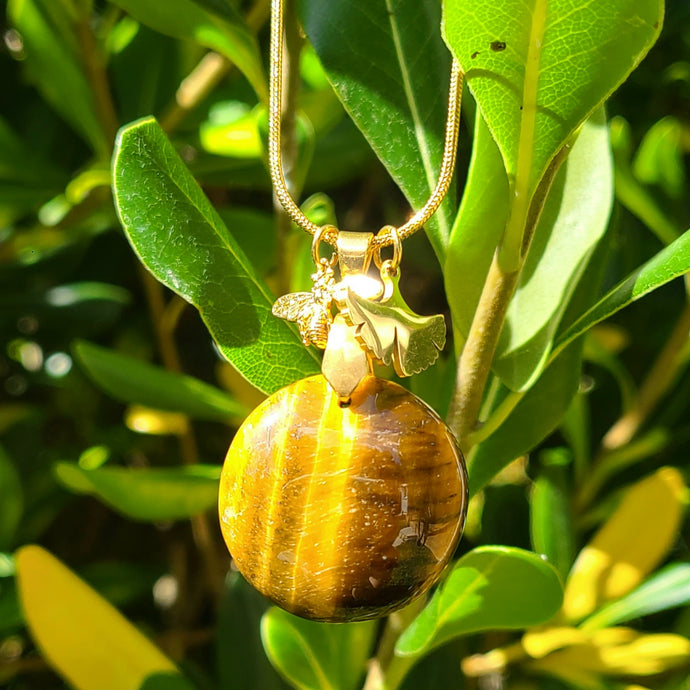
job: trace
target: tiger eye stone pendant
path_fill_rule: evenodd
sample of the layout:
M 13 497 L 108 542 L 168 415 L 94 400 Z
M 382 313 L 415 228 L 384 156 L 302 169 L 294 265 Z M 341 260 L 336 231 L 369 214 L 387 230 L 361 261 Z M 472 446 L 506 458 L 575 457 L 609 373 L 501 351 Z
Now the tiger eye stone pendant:
M 335 622 L 364 620 L 387 615 L 431 588 L 451 557 L 462 532 L 467 506 L 467 482 L 464 462 L 452 433 L 432 409 L 402 386 L 372 375 L 370 360 L 392 363 L 403 374 L 420 368 L 419 351 L 429 360 L 438 349 L 438 317 L 419 317 L 391 305 L 390 267 L 373 255 L 381 274 L 375 290 L 364 278 L 369 264 L 371 235 L 339 233 L 336 260 L 327 261 L 318 257 L 319 238 L 315 238 L 315 292 L 297 294 L 301 307 L 294 306 L 295 299 L 280 298 L 273 311 L 299 324 L 303 339 L 317 338 L 326 349 L 324 374 L 295 382 L 273 394 L 250 414 L 238 431 L 227 454 L 220 482 L 219 514 L 222 532 L 236 565 L 250 583 L 284 609 L 307 619 Z M 334 281 L 332 268 L 339 263 L 340 282 Z M 416 343 L 410 360 L 405 344 Z M 325 321 L 328 336 L 322 344 Z

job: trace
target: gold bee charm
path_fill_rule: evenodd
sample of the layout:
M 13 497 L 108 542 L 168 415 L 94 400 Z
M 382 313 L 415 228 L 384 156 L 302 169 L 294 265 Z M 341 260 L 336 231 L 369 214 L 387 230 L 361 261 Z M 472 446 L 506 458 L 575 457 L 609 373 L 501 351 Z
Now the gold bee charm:
M 292 322 L 296 322 L 303 342 L 307 346 L 312 344 L 321 349 L 326 347 L 330 328 L 333 318 L 330 310 L 333 299 L 332 290 L 335 285 L 334 272 L 327 259 L 321 259 L 318 264 L 317 272 L 311 276 L 314 283 L 311 292 L 297 292 L 284 295 L 278 298 L 272 307 L 272 311 L 274 315 Z

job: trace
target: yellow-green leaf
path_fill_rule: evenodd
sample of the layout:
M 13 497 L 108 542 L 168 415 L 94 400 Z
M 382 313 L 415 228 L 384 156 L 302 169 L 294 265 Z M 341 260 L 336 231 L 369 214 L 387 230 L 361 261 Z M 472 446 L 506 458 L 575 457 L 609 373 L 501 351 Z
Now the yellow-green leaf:
M 671 634 L 644 634 L 628 628 L 610 628 L 595 632 L 587 641 L 567 647 L 531 664 L 530 668 L 545 671 L 564 678 L 571 676 L 575 672 L 609 676 L 644 676 L 653 675 L 687 663 L 690 658 L 690 640 L 679 635 Z
M 33 638 L 45 658 L 68 683 L 79 690 L 137 690 L 154 674 L 179 674 L 174 664 L 151 642 L 129 622 L 110 604 L 50 553 L 37 545 L 27 545 L 18 550 L 15 555 L 16 573 L 21 604 Z
M 572 569 L 566 587 L 563 610 L 568 621 L 578 621 L 591 613 L 604 602 L 621 597 L 636 587 L 660 562 L 668 552 L 675 539 L 683 511 L 685 488 L 680 472 L 676 468 L 664 467 L 631 487 L 626 493 L 620 506 L 587 546 L 580 552 Z

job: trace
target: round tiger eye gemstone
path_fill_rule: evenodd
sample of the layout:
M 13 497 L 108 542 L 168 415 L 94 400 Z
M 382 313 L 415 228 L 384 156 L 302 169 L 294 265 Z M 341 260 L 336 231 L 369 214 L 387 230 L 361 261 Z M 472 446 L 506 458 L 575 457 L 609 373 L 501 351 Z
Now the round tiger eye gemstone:
M 374 619 L 401 607 L 433 585 L 451 556 L 462 531 L 467 505 L 467 484 L 464 463 L 453 436 L 439 417 L 421 400 L 397 384 L 368 375 L 354 391 L 349 405 L 344 406 L 321 375 L 298 381 L 274 394 L 253 411 L 239 430 L 227 454 L 220 482 L 219 514 L 223 535 L 237 566 L 250 583 L 284 609 L 310 619 L 336 622 Z

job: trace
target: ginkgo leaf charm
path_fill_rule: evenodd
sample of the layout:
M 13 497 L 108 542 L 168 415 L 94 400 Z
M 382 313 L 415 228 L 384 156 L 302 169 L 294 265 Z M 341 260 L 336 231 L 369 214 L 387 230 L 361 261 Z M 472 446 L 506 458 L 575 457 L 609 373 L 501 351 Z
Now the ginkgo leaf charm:
M 445 344 L 446 336 L 445 320 L 442 315 L 420 316 L 401 306 L 365 299 L 349 290 L 346 301 L 348 318 L 357 328 L 356 335 L 373 357 L 387 365 L 393 364 L 399 376 L 409 376 L 422 371 L 434 363 Z

